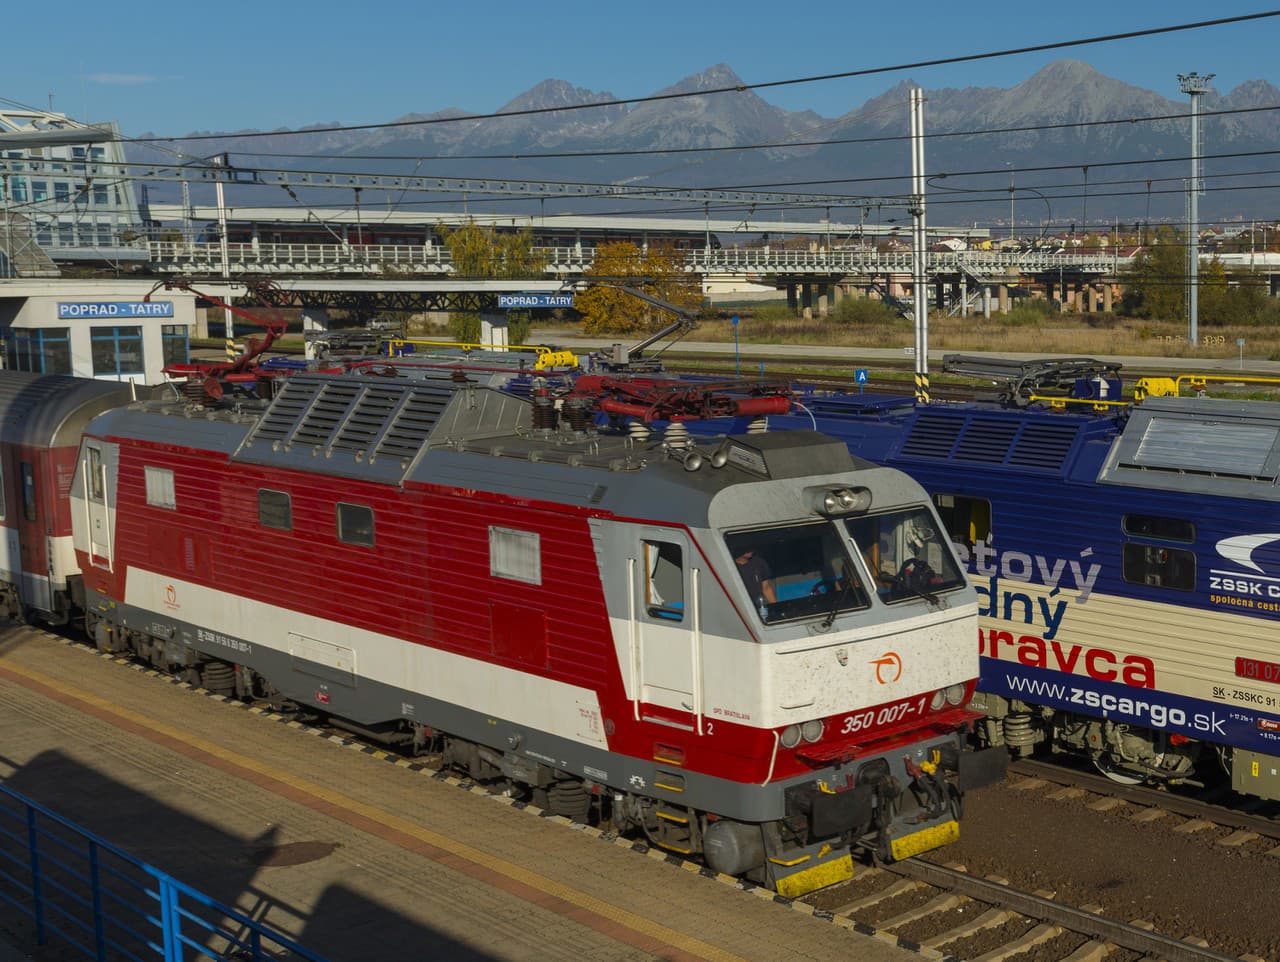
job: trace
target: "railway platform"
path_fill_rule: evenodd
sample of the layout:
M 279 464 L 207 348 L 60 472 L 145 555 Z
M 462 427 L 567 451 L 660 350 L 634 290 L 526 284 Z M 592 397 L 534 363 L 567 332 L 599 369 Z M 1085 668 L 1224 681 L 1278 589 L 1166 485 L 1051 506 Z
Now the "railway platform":
M 28 627 L 4 627 L 0 632 L 0 775 L 5 784 L 334 962 L 414 959 L 477 962 L 532 959 L 621 960 L 793 960 L 847 958 L 881 962 L 937 957 L 812 916 L 812 910 L 692 870 L 590 829 L 538 814 L 409 764 L 186 687 Z M 0 940 L 0 962 L 22 962 L 26 948 L 10 959 Z

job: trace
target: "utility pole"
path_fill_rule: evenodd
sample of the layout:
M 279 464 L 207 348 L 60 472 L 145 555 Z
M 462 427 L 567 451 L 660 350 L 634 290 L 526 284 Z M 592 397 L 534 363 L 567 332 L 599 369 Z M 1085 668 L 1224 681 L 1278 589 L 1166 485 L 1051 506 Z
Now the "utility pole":
M 1194 346 L 1198 341 L 1198 273 L 1199 249 L 1198 226 L 1198 197 L 1203 189 L 1200 170 L 1201 140 L 1199 120 L 1201 98 L 1209 89 L 1209 83 L 1216 74 L 1209 74 L 1202 77 L 1195 73 L 1178 74 L 1181 92 L 1190 95 L 1191 113 L 1191 176 L 1188 187 L 1188 298 L 1189 342 Z
M 913 88 L 910 95 L 912 161 L 912 185 L 911 214 L 912 218 L 914 291 L 913 304 L 915 323 L 915 394 L 918 403 L 929 403 L 928 351 L 928 298 L 926 264 L 926 241 L 923 108 L 925 92 L 920 88 Z
M 1015 173 L 1011 162 L 1006 162 L 1006 166 L 1010 169 L 1010 181 L 1009 192 L 1010 204 L 1009 235 L 1011 241 L 1015 238 L 1015 215 L 1014 211 L 1015 189 Z

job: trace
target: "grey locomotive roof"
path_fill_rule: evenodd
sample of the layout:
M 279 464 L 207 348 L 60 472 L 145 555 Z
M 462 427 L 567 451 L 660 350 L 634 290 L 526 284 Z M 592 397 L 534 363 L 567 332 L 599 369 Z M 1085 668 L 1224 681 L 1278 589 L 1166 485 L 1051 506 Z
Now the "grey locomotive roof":
M 0 438 L 5 442 L 43 447 L 78 444 L 77 439 L 91 418 L 102 411 L 128 402 L 132 395 L 129 383 L 98 381 L 68 376 L 40 374 L 5 370 L 0 375 Z
M 1099 482 L 1263 500 L 1280 500 L 1276 484 L 1280 474 L 1280 403 L 1202 398 L 1149 398 L 1133 410 L 1122 434 L 1116 439 L 1099 475 Z
M 851 456 L 843 442 L 805 430 L 705 439 L 683 438 L 678 431 L 646 438 L 572 428 L 563 421 L 556 428 L 533 428 L 530 402 L 491 387 L 486 379 L 463 382 L 449 377 L 384 377 L 299 374 L 284 380 L 266 410 L 207 411 L 176 401 L 139 403 L 105 415 L 94 424 L 94 432 L 217 451 L 236 462 L 399 485 L 408 482 L 443 485 L 579 506 L 595 506 L 620 513 L 654 513 L 673 519 L 705 524 L 709 502 L 727 488 L 752 482 L 803 477 L 848 475 L 872 466 Z

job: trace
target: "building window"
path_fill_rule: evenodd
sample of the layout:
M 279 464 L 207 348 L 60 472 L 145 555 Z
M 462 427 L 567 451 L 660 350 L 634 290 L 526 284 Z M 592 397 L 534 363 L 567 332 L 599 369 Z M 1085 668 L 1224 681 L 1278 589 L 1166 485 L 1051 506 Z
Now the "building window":
M 185 364 L 189 362 L 189 328 L 185 325 L 162 325 L 162 336 L 163 360 L 165 366 L 176 364 Z
M 172 470 L 148 466 L 144 466 L 147 504 L 172 510 L 176 510 L 176 504 L 174 482 L 174 475 Z
M 649 616 L 675 621 L 682 621 L 684 616 L 684 581 L 681 545 L 666 542 L 643 541 L 645 570 L 645 605 Z
M 258 512 L 260 525 L 267 527 L 288 531 L 292 529 L 291 514 L 291 499 L 289 493 L 265 489 L 258 489 Z
M 95 184 L 92 189 L 92 203 L 96 206 L 105 206 L 109 204 L 109 194 L 108 187 L 104 185 Z
M 96 225 L 97 241 L 97 245 L 101 247 L 112 246 L 112 228 L 110 224 L 100 223 Z
M 540 535 L 535 532 L 522 531 L 490 525 L 489 532 L 491 575 L 532 584 L 541 585 Z
M 35 329 L 9 328 L 6 333 L 6 354 L 9 368 L 15 370 L 47 374 L 72 374 L 69 328 L 41 328 Z
M 93 364 L 94 376 L 144 374 L 142 331 L 140 326 L 124 327 L 95 327 L 91 329 L 91 340 Z
M 101 161 L 105 160 L 105 148 L 101 147 L 90 147 L 90 159 L 93 161 Z
M 1122 530 L 1128 535 L 1158 540 L 1191 543 L 1195 541 L 1195 524 L 1185 520 L 1153 516 L 1137 515 L 1125 515 L 1122 520 Z
M 73 246 L 75 242 L 74 235 L 74 227 L 73 222 L 61 219 L 58 223 L 58 246 L 67 247 Z
M 367 506 L 339 502 L 337 506 L 337 523 L 339 540 L 348 544 L 370 547 L 374 546 L 374 518 L 372 509 Z
M 25 179 L 20 177 L 11 177 L 10 181 L 12 193 L 12 200 L 16 202 L 27 202 L 27 188 Z
M 70 185 L 66 182 L 59 181 L 54 183 L 54 198 L 56 202 L 62 203 L 66 203 L 70 202 Z
M 1122 576 L 1126 582 L 1150 586 L 1171 588 L 1190 591 L 1195 588 L 1196 572 L 1195 554 L 1189 550 L 1129 542 L 1122 545 Z
M 34 180 L 31 182 L 32 198 L 33 202 L 47 201 L 49 199 L 48 182 L 41 180 Z

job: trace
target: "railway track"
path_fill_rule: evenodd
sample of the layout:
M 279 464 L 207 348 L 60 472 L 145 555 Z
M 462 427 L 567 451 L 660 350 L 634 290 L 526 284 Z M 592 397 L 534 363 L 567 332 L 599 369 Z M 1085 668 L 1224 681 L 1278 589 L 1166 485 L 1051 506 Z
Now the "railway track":
M 1073 906 L 1054 900 L 1052 891 L 1026 892 L 1014 888 L 1001 878 L 972 876 L 959 867 L 934 864 L 917 858 L 881 868 L 865 868 L 850 882 L 810 896 L 817 914 L 834 919 L 852 919 L 860 932 L 894 938 L 900 945 L 948 958 L 987 962 L 1034 957 L 1039 962 L 1114 962 L 1118 959 L 1162 959 L 1168 962 L 1239 962 L 1237 957 L 1221 953 L 1208 946 L 1155 932 L 1140 920 L 1127 922 L 1100 915 L 1097 906 Z
M 1236 794 L 1224 786 L 1211 786 L 1198 795 L 1186 795 L 1151 786 L 1122 784 L 1095 773 L 1048 761 L 1022 759 L 1010 764 L 1010 772 L 1049 784 L 1081 790 L 1100 797 L 1113 799 L 1151 811 L 1159 811 L 1239 832 L 1252 834 L 1259 838 L 1280 840 L 1280 803 Z

